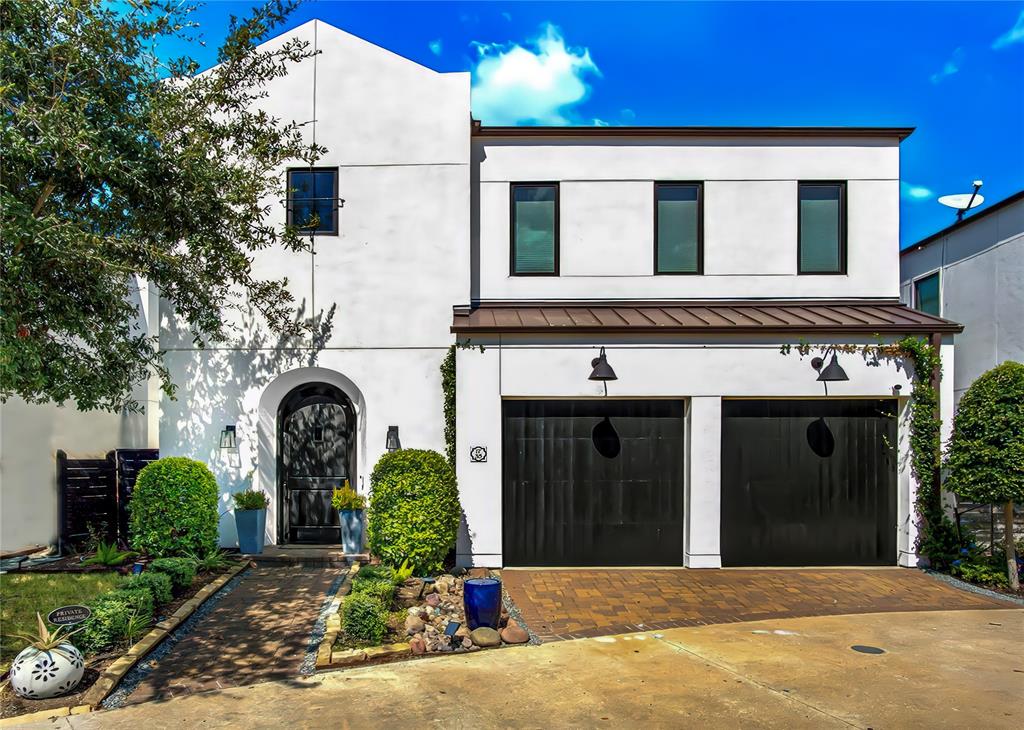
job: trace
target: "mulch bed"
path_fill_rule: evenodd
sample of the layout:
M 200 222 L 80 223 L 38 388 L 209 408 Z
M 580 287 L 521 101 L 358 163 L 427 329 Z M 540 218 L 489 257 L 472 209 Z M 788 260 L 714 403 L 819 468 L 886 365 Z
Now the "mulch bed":
M 6 671 L 0 678 L 0 719 L 51 709 L 84 704 L 82 699 L 90 688 L 99 678 L 105 669 L 123 654 L 128 648 L 100 654 L 87 658 L 85 671 L 82 679 L 75 692 L 50 699 L 24 699 L 15 694 L 7 678 Z M 183 604 L 194 596 L 204 587 L 227 570 L 199 574 L 189 588 L 159 609 L 154 618 L 154 624 L 170 616 Z M 84 572 L 82 571 L 56 571 L 47 569 L 38 572 Z M 72 556 L 77 562 L 78 556 Z M 99 570 L 109 570 L 107 567 Z

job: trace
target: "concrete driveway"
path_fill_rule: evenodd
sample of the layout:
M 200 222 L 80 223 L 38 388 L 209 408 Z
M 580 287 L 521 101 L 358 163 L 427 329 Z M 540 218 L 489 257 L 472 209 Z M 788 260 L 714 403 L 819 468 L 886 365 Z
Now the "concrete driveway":
M 690 726 L 770 728 L 814 727 L 955 727 L 1018 728 L 1024 725 L 1024 609 L 911 612 L 785 619 L 609 636 L 421 660 L 215 691 L 38 724 L 46 728 L 157 729 L 187 727 L 307 728 L 418 727 L 671 727 Z M 863 653 L 850 649 L 854 644 L 878 648 L 885 653 Z

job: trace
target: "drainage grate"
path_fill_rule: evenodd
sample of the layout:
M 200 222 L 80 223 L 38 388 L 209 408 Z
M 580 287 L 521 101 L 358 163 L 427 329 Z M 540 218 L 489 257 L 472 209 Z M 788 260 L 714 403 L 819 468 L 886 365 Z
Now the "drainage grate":
M 854 645 L 850 647 L 854 651 L 862 653 L 877 655 L 883 654 L 886 652 L 882 649 L 877 647 L 864 645 Z

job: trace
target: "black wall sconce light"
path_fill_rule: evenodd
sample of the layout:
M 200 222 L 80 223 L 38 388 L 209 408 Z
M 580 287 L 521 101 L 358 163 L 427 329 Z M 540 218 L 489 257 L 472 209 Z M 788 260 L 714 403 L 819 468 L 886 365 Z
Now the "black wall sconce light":
M 617 376 L 608 362 L 604 347 L 602 345 L 598 357 L 591 360 L 592 371 L 588 379 L 592 381 L 604 382 L 605 392 L 607 396 L 607 382 L 617 380 Z
M 235 425 L 226 425 L 220 435 L 220 448 L 223 450 L 231 450 L 237 448 L 236 427 Z
M 399 435 L 399 426 L 389 426 L 387 431 L 386 444 L 386 451 L 393 452 L 401 449 L 401 445 Z
M 820 382 L 831 382 L 848 381 L 849 377 L 841 366 L 838 364 L 836 351 L 832 348 L 832 357 L 828 365 L 823 368 L 824 360 L 822 357 L 816 357 L 812 359 L 811 364 L 812 368 L 819 372 L 817 379 Z

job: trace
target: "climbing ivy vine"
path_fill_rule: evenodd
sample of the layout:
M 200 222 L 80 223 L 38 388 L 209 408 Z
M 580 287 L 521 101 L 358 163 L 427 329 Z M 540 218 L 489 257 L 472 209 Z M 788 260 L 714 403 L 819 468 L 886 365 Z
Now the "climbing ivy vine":
M 453 469 L 455 468 L 456 452 L 456 353 L 457 345 L 453 344 L 449 348 L 440 368 L 442 381 L 444 422 L 445 452 L 447 460 Z
M 834 348 L 837 352 L 860 353 L 866 357 L 907 360 L 913 365 L 913 384 L 909 405 L 911 468 L 918 485 L 915 507 L 919 527 L 917 548 L 919 553 L 927 557 L 933 568 L 948 568 L 959 552 L 960 541 L 956 528 L 943 509 L 941 489 L 936 475 L 941 465 L 941 422 L 938 412 L 937 374 L 941 373 L 941 359 L 939 349 L 921 337 L 909 336 L 895 342 L 859 345 L 827 345 L 820 348 Z M 802 355 L 807 355 L 816 347 L 802 341 L 795 348 Z M 786 343 L 781 348 L 782 354 L 790 354 L 795 347 Z

